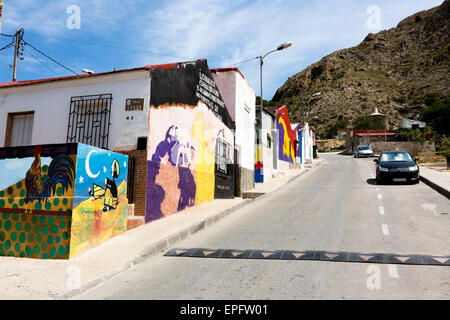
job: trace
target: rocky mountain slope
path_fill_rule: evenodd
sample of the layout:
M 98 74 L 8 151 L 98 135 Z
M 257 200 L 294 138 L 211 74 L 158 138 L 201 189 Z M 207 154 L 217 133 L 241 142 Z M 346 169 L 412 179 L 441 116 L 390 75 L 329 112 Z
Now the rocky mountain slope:
M 336 51 L 292 77 L 278 89 L 271 103 L 280 106 L 287 103 L 293 122 L 301 121 L 302 117 L 316 128 L 320 135 L 325 133 L 327 128 L 335 124 L 338 119 L 344 117 L 350 120 L 350 125 L 359 116 L 373 114 L 375 107 L 387 116 L 390 129 L 397 126 L 402 118 L 417 119 L 424 105 L 427 94 L 434 93 L 441 95 L 450 94 L 450 40 L 450 0 L 445 0 L 441 5 L 435 8 L 417 13 L 401 21 L 397 27 L 374 34 L 369 33 L 362 43 L 355 47 Z M 317 91 L 322 94 L 313 96 Z

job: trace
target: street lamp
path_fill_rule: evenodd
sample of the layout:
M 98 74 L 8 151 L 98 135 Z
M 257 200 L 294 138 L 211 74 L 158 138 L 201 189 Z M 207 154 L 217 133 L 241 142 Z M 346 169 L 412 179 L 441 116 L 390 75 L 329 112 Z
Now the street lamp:
M 258 57 L 260 61 L 260 86 L 261 100 L 260 107 L 262 113 L 263 107 L 263 91 L 262 78 L 263 80 L 262 73 L 262 69 L 264 62 L 264 58 L 268 56 L 270 54 L 274 52 L 283 50 L 292 46 L 292 43 L 288 42 L 289 43 L 285 43 L 278 46 L 277 49 L 273 50 L 262 56 L 260 56 Z

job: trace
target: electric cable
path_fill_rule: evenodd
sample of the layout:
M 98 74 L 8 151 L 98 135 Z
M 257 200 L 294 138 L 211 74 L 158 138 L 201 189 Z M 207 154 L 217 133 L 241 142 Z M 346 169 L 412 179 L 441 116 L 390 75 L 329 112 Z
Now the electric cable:
M 40 50 L 38 49 L 28 42 L 24 40 L 23 41 L 24 45 L 28 45 L 29 46 L 36 51 L 47 58 L 60 66 L 76 75 L 80 75 L 71 69 L 67 67 L 61 63 L 57 61 Z

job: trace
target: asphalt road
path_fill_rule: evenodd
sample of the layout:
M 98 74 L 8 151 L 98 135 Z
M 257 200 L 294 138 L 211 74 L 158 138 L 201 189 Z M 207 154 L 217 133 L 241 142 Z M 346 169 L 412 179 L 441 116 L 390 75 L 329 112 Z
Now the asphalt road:
M 320 166 L 304 174 L 278 191 L 234 213 L 211 227 L 176 245 L 179 248 L 290 250 L 315 250 L 372 253 L 417 254 L 442 256 L 450 254 L 450 203 L 446 198 L 422 183 L 415 185 L 375 185 L 375 166 L 372 159 L 356 158 L 334 154 L 321 155 L 323 161 Z M 73 298 L 76 299 L 288 299 L 450 299 L 450 266 L 402 265 L 314 261 L 208 259 L 202 258 L 167 257 L 160 254 Z

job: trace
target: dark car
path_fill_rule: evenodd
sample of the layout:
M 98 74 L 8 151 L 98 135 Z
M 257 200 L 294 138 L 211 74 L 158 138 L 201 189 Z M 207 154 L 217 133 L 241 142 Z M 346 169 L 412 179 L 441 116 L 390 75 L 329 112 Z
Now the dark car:
M 396 182 L 410 182 L 419 183 L 419 167 L 416 163 L 417 159 L 413 159 L 409 152 L 405 151 L 388 151 L 382 153 L 379 158 L 373 161 L 377 163 L 376 176 L 377 183 Z

